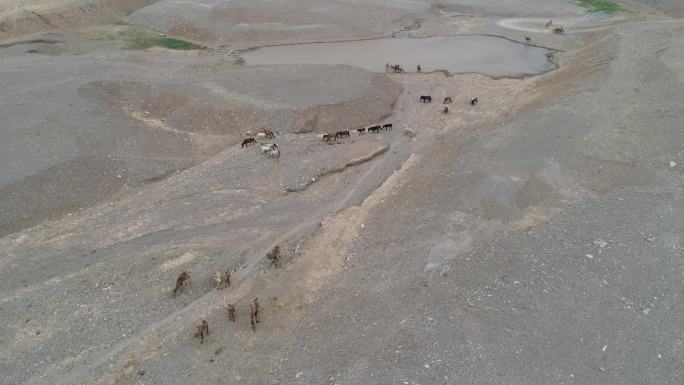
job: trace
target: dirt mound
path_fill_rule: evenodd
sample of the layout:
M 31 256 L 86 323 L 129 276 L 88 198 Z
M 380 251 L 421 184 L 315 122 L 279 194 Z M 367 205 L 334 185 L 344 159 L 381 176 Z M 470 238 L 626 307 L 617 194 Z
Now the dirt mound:
M 139 10 L 126 18 L 127 22 L 148 27 L 174 35 L 212 45 L 227 45 L 237 48 L 245 48 L 262 45 L 308 41 L 339 40 L 387 36 L 388 31 L 398 30 L 415 22 L 415 13 L 421 14 L 429 12 L 429 6 L 422 2 L 413 0 L 407 0 L 400 2 L 380 1 L 366 2 L 344 2 L 333 0 L 294 0 L 275 4 L 271 1 L 259 0 L 217 0 L 209 2 L 183 2 L 162 0 L 152 5 Z
M 80 28 L 103 23 L 109 23 L 117 20 L 140 8 L 153 4 L 156 0 L 98 0 L 94 1 L 76 0 L 58 1 L 36 0 L 27 5 L 16 0 L 9 0 L 6 5 L 0 5 L 0 38 L 7 38 L 47 31 L 65 29 Z
M 401 86 L 386 77 L 351 67 L 311 66 L 279 66 L 275 67 L 249 67 L 224 73 L 201 82 L 177 82 L 159 83 L 128 81 L 96 81 L 81 87 L 80 92 L 84 97 L 96 99 L 134 119 L 144 122 L 149 128 L 203 136 L 220 136 L 224 145 L 238 143 L 248 132 L 255 133 L 267 127 L 283 133 L 324 132 L 361 127 L 379 122 L 392 113 L 395 102 L 401 91 Z

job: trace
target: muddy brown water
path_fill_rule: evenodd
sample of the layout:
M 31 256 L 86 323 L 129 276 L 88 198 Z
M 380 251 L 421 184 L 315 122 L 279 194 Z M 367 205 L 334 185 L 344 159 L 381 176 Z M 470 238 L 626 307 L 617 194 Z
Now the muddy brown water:
M 299 44 L 264 47 L 243 52 L 242 57 L 248 65 L 294 64 L 346 64 L 360 67 L 376 72 L 384 72 L 386 63 L 399 64 L 408 72 L 416 72 L 417 65 L 421 65 L 423 73 L 438 70 L 445 70 L 451 73 L 479 73 L 493 77 L 534 75 L 547 72 L 555 68 L 546 55 L 551 51 L 546 49 L 524 44 L 493 36 L 471 35 L 467 36 L 444 36 L 409 39 L 397 39 L 389 38 L 344 42 Z

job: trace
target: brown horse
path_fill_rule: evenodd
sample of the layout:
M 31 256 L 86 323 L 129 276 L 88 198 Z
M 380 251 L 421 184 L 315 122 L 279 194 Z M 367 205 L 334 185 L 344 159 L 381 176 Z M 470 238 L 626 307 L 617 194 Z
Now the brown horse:
M 449 108 L 448 105 L 445 105 L 443 111 L 444 114 L 447 114 L 449 112 Z
M 323 134 L 323 140 L 329 141 L 336 140 L 337 138 L 336 134 L 333 133 Z
M 381 131 L 382 127 L 378 125 L 367 128 L 369 133 L 370 132 L 371 134 L 375 133 L 379 133 Z
M 266 256 L 268 260 L 270 260 L 272 264 L 277 266 L 280 258 L 280 250 L 279 246 L 275 246 L 270 252 L 268 252 Z
M 255 308 L 254 304 L 253 303 L 249 305 L 250 319 L 251 329 L 254 331 L 256 331 L 256 322 L 257 324 L 256 317 L 257 311 Z
M 349 130 L 341 130 L 343 131 L 339 131 L 335 133 L 337 139 L 344 137 L 350 137 L 350 133 Z
M 479 103 L 479 101 L 477 97 L 473 99 L 470 102 L 471 105 L 473 106 Z
M 366 131 L 366 128 L 360 128 L 356 130 L 357 134 L 360 135 L 364 135 Z
M 209 335 L 209 329 L 208 322 L 206 319 L 202 319 L 197 325 L 197 329 L 194 335 L 197 339 L 198 336 L 200 339 L 200 343 L 203 344 L 204 337 Z
M 241 147 L 245 147 L 251 145 L 256 144 L 257 142 L 255 138 L 246 138 L 248 139 L 244 139 L 241 145 Z
M 258 298 L 254 298 L 253 302 L 254 310 L 254 315 L 256 323 L 259 323 L 259 311 L 260 305 L 258 301 Z
M 183 271 L 178 277 L 176 283 L 176 285 L 173 291 L 173 296 L 177 295 L 176 294 L 179 290 L 182 292 L 186 284 L 190 285 L 191 281 L 191 277 L 189 272 L 188 272 Z
M 267 128 L 263 130 L 264 135 L 265 133 L 266 138 L 274 138 L 275 136 L 272 130 Z
M 227 307 L 229 321 L 231 321 L 235 322 L 236 320 L 236 304 L 228 304 Z
M 231 277 L 230 271 L 227 270 L 223 275 L 223 279 L 224 288 L 227 287 L 229 287 L 231 283 L 230 281 Z

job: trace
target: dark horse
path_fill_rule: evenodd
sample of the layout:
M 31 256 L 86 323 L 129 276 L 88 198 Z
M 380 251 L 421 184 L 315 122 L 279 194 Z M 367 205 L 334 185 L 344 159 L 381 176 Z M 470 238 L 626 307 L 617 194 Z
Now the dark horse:
M 473 99 L 470 102 L 470 104 L 474 106 L 475 105 L 479 103 L 479 101 L 477 97 Z
M 421 95 L 420 98 L 420 102 L 422 102 L 427 103 L 432 101 L 432 100 L 431 96 L 427 95 Z
M 356 130 L 357 134 L 362 135 L 364 135 L 366 131 L 366 128 L 360 128 Z
M 350 135 L 350 134 L 349 130 L 341 130 L 343 131 L 339 131 L 335 133 L 336 138 L 349 137 Z
M 249 146 L 250 145 L 255 144 L 257 143 L 256 139 L 252 138 L 248 138 L 242 141 L 241 147 Z
M 371 134 L 374 133 L 379 133 L 382 128 L 381 126 L 377 125 L 375 126 L 369 127 L 368 130 Z
M 448 104 L 452 103 L 452 98 L 450 97 L 446 97 L 443 102 L 443 104 Z
M 392 130 L 392 126 L 393 127 L 391 123 L 387 123 L 389 124 L 385 124 L 381 127 L 385 130 Z

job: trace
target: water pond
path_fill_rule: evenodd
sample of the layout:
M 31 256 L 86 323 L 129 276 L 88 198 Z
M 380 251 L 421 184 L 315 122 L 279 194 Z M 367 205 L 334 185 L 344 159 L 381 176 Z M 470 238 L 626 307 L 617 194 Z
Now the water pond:
M 386 63 L 399 64 L 408 72 L 415 72 L 417 65 L 421 65 L 423 72 L 445 70 L 451 73 L 479 73 L 494 77 L 514 77 L 541 74 L 556 68 L 546 55 L 551 51 L 542 48 L 515 42 L 500 37 L 477 35 L 466 36 L 441 36 L 425 38 L 398 39 L 389 38 L 344 42 L 298 44 L 264 47 L 242 52 L 242 57 L 248 65 L 294 64 L 344 64 L 361 67 L 376 72 L 384 72 Z

